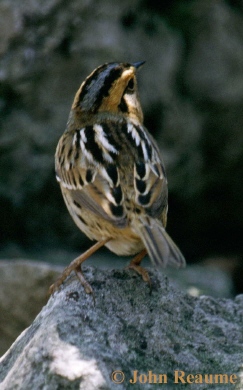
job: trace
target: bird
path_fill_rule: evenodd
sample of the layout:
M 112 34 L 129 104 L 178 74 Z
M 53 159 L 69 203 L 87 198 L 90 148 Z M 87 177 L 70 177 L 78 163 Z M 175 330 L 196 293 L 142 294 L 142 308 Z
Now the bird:
M 131 63 L 110 62 L 98 66 L 83 82 L 75 95 L 65 130 L 58 143 L 55 155 L 55 164 L 56 178 L 60 185 L 61 191 L 68 210 L 77 227 L 90 239 L 97 241 L 92 247 L 72 261 L 49 290 L 50 294 L 55 293 L 73 270 L 88 294 L 93 294 L 93 289 L 84 276 L 82 269 L 82 263 L 101 247 L 105 246 L 112 252 L 119 256 L 133 256 L 128 268 L 137 272 L 145 282 L 150 283 L 149 272 L 139 264 L 147 253 L 156 268 L 169 266 L 185 267 L 185 259 L 180 250 L 166 231 L 168 204 L 168 189 L 166 172 L 159 148 L 155 140 L 143 124 L 143 113 L 138 92 L 137 73 L 145 61 Z

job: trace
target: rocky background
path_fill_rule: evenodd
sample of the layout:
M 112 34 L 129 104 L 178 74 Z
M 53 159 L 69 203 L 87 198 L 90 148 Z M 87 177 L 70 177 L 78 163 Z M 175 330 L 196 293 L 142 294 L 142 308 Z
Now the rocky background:
M 0 190 L 1 213 L 0 222 L 1 258 L 17 257 L 34 253 L 36 258 L 45 260 L 44 252 L 53 251 L 79 251 L 88 245 L 87 239 L 80 233 L 68 215 L 54 173 L 54 155 L 57 142 L 64 130 L 73 97 L 81 82 L 96 66 L 109 61 L 134 61 L 147 60 L 139 76 L 139 84 L 146 125 L 159 142 L 167 168 L 169 183 L 169 219 L 168 230 L 182 250 L 189 263 L 211 256 L 224 257 L 227 264 L 237 264 L 238 269 L 233 272 L 238 276 L 242 251 L 243 211 L 243 188 L 242 184 L 243 150 L 243 0 L 172 0 L 168 1 L 140 0 L 115 2 L 111 0 L 25 0 L 17 2 L 13 0 L 1 0 L 0 7 Z M 59 262 L 58 254 L 56 260 L 52 255 L 50 260 Z

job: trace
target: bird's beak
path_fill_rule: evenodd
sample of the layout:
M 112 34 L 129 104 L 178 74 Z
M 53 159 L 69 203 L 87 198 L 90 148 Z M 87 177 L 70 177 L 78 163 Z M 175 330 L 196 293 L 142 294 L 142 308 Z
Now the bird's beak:
M 138 62 L 135 62 L 131 64 L 131 65 L 137 69 L 141 67 L 145 62 L 146 61 L 142 61 Z

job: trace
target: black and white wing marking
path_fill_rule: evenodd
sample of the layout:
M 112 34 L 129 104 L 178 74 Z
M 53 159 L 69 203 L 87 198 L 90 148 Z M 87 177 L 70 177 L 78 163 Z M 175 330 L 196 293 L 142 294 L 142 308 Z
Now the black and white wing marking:
M 120 147 L 109 130 L 109 126 L 102 126 L 102 124 L 97 124 L 76 130 L 73 134 L 65 133 L 58 143 L 56 154 L 56 176 L 61 186 L 69 190 L 74 202 L 83 206 L 89 209 L 94 213 L 120 227 L 125 227 L 127 223 L 123 201 L 123 195 L 120 183 L 119 171 L 116 165 L 116 161 L 120 151 Z
M 132 196 L 134 204 L 144 209 L 149 216 L 159 218 L 167 205 L 167 183 L 161 159 L 156 145 L 153 139 L 142 126 L 131 122 L 124 121 L 120 123 L 101 123 L 79 129 L 71 133 L 65 133 L 58 143 L 56 154 L 56 171 L 57 179 L 63 187 L 69 189 L 73 199 L 88 208 L 93 212 L 120 227 L 125 227 L 127 223 L 125 206 L 124 202 L 123 185 L 120 181 L 119 165 L 118 165 L 120 153 L 129 154 L 133 163 L 133 180 L 134 192 Z M 114 136 L 114 127 L 116 132 Z
M 147 214 L 155 218 L 159 218 L 164 209 L 167 208 L 167 180 L 162 160 L 157 146 L 151 135 L 146 130 L 143 126 L 134 124 L 128 126 L 128 131 L 136 145 L 137 151 L 137 158 L 134 164 L 134 178 L 135 200 L 138 206 L 143 207 L 146 211 Z

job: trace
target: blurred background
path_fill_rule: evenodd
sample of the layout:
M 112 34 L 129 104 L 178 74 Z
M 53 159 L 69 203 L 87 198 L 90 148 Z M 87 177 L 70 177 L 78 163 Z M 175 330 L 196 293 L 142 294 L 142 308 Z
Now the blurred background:
M 243 204 L 243 0 L 170 0 L 166 1 L 146 0 L 121 1 L 107 0 L 24 0 L 20 2 L 13 0 L 0 0 L 0 189 L 0 257 L 5 267 L 12 264 L 12 269 L 2 271 L 2 282 L 8 287 L 17 267 L 16 259 L 31 259 L 57 264 L 68 264 L 74 257 L 88 247 L 90 243 L 75 226 L 65 207 L 54 173 L 54 154 L 57 143 L 64 130 L 74 94 L 83 80 L 96 67 L 104 62 L 117 61 L 121 62 L 146 61 L 139 74 L 139 89 L 147 127 L 159 143 L 167 170 L 169 187 L 168 231 L 181 249 L 189 264 L 214 265 L 227 273 L 232 282 L 231 295 L 242 292 Z M 113 256 L 107 251 L 101 253 L 102 259 L 117 267 Z M 4 290 L 2 297 L 3 302 L 9 290 Z M 6 317 L 9 308 L 3 303 Z M 26 281 L 17 285 L 20 290 Z M 202 280 L 204 270 L 200 268 Z M 210 283 L 214 285 L 215 277 Z

